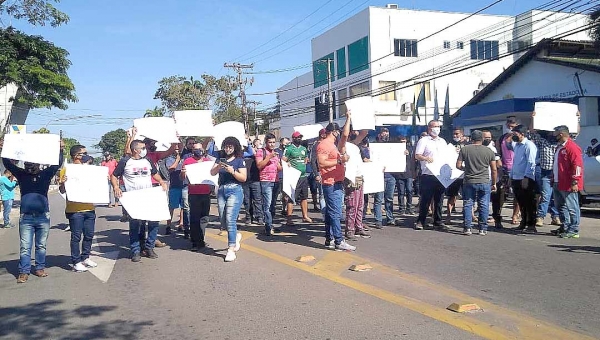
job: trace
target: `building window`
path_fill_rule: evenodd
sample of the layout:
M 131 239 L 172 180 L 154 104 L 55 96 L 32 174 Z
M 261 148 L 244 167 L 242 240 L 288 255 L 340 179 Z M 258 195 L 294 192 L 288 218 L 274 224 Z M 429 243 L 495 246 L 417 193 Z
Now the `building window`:
M 404 57 L 418 57 L 417 40 L 401 39 L 394 39 L 394 55 Z
M 327 99 L 327 93 L 326 95 L 315 98 L 315 123 L 324 122 L 329 121 L 329 107 Z M 333 103 L 335 103 L 336 94 L 333 91 Z M 335 107 L 334 109 L 334 120 L 335 118 Z
M 335 74 L 334 65 L 334 52 L 328 55 L 313 62 L 313 74 L 314 88 L 315 88 L 328 84 L 328 74 L 327 67 L 328 63 L 327 60 L 333 60 L 329 63 L 330 67 L 330 71 L 332 76 L 332 81 L 334 80 L 333 75 Z
M 518 40 L 516 41 L 508 41 L 506 42 L 507 48 L 508 53 L 512 53 L 523 52 L 528 47 L 528 43 L 525 41 Z
M 379 91 L 383 92 L 385 92 L 379 95 L 379 100 L 382 101 L 395 101 L 396 99 L 396 95 L 395 86 L 396 82 L 392 81 L 379 81 Z
M 499 41 L 471 40 L 470 45 L 470 52 L 472 60 L 494 60 L 498 59 L 499 55 Z
M 421 88 L 423 85 L 425 88 L 425 100 L 427 101 L 431 101 L 431 97 L 430 84 L 429 82 L 423 82 L 425 83 L 418 84 L 414 86 L 414 95 L 415 101 L 419 101 L 418 100 L 420 94 Z
M 338 118 L 345 117 L 347 112 L 347 108 L 346 108 L 345 104 L 344 104 L 348 96 L 347 93 L 347 89 L 345 88 L 343 89 L 338 91 L 338 105 L 337 103 L 338 111 Z
M 349 45 L 348 46 L 348 66 L 350 75 L 369 69 L 369 61 L 368 50 L 369 52 L 368 36 L 367 36 Z
M 450 49 L 450 41 L 444 41 L 443 44 L 444 49 Z
M 456 44 L 456 48 L 459 49 L 464 49 L 464 43 L 462 41 L 458 41 Z
M 345 47 L 342 48 L 336 51 L 337 65 L 337 79 L 341 79 L 345 77 L 346 77 L 346 54 Z
M 370 82 L 366 81 L 349 87 L 349 96 L 353 98 L 369 92 L 369 83 Z

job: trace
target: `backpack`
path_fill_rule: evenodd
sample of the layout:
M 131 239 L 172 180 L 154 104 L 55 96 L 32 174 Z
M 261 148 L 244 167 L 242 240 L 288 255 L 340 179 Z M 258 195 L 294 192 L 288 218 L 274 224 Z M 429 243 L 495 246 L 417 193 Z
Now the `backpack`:
M 159 174 L 163 180 L 168 181 L 170 180 L 170 175 L 168 169 L 166 165 L 166 161 L 167 160 L 163 159 L 158 162 L 158 169 L 157 169 Z

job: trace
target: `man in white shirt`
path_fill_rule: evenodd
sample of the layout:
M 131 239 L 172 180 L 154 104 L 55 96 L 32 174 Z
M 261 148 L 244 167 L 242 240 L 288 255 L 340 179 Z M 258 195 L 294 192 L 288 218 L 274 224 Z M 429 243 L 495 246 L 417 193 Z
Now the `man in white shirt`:
M 446 150 L 447 144 L 445 140 L 439 136 L 441 128 L 441 123 L 436 120 L 431 120 L 428 125 L 428 136 L 421 138 L 416 146 L 415 159 L 420 162 L 421 170 L 420 182 L 421 192 L 419 207 L 419 214 L 414 229 L 419 230 L 423 229 L 428 212 L 429 206 L 432 200 L 434 205 L 433 214 L 433 227 L 446 232 L 447 228 L 442 222 L 442 212 L 443 196 L 445 188 L 427 167 L 426 165 L 433 162 L 437 158 Z

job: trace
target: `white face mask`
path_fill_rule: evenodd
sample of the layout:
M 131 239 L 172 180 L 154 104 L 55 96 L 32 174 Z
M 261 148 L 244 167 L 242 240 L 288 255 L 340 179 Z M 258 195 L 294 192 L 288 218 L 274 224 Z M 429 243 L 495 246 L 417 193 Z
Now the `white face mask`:
M 437 137 L 439 134 L 441 130 L 439 127 L 433 127 L 435 128 L 431 128 L 431 130 L 430 135 L 434 137 Z
M 143 158 L 147 155 L 147 151 L 146 149 L 142 149 L 140 152 L 140 157 Z
M 460 142 L 462 139 L 458 137 L 456 137 L 452 139 L 456 142 Z

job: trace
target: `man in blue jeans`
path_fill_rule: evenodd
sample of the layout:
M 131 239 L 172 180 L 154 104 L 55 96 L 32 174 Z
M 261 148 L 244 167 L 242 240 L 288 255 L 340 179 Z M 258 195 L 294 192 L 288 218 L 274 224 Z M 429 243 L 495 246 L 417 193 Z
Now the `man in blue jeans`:
M 273 215 L 274 211 L 271 210 L 272 201 L 274 200 L 273 193 L 274 185 L 277 180 L 278 172 L 282 167 L 279 155 L 275 150 L 276 137 L 272 133 L 268 133 L 264 139 L 264 148 L 256 150 L 255 161 L 259 171 L 259 176 L 261 189 L 265 228 L 266 235 L 271 236 L 273 233 Z
M 471 132 L 471 138 L 472 144 L 465 146 L 460 150 L 456 164 L 457 169 L 464 170 L 463 193 L 463 206 L 464 226 L 463 235 L 472 235 L 471 230 L 474 200 L 478 198 L 479 216 L 478 223 L 479 235 L 483 236 L 487 234 L 487 220 L 489 212 L 490 192 L 496 190 L 495 184 L 497 179 L 496 157 L 494 152 L 488 147 L 483 145 L 483 133 L 479 130 L 475 130 Z
M 552 183 L 552 170 L 554 162 L 554 155 L 556 148 L 556 144 L 549 141 L 550 133 L 546 131 L 539 131 L 530 133 L 530 139 L 537 147 L 535 178 L 539 192 L 540 197 L 537 212 L 536 227 L 542 227 L 546 214 L 550 212 L 552 220 L 551 225 L 561 225 L 559 217 L 559 213 L 554 204 Z
M 10 159 L 2 158 L 4 167 L 12 173 L 17 179 L 20 185 L 21 191 L 21 202 L 20 211 L 21 215 L 19 227 L 20 239 L 20 258 L 18 268 L 19 274 L 17 279 L 17 283 L 25 283 L 31 271 L 31 254 L 32 246 L 35 239 L 35 266 L 34 275 L 40 277 L 47 277 L 48 275 L 45 271 L 46 249 L 47 239 L 50 227 L 50 215 L 47 195 L 50 184 L 56 173 L 62 166 L 63 160 L 63 152 L 64 144 L 61 139 L 58 165 L 49 166 L 43 170 L 40 169 L 40 164 L 25 162 L 24 170 L 16 166 Z
M 131 153 L 131 157 L 125 157 L 120 160 L 111 178 L 111 182 L 115 193 L 115 197 L 119 198 L 123 195 L 119 186 L 118 177 L 122 178 L 127 191 L 131 191 L 145 189 L 153 187 L 151 180 L 151 176 L 162 186 L 163 190 L 168 191 L 166 182 L 159 175 L 154 163 L 145 158 L 147 152 L 146 145 L 141 140 L 133 140 L 130 145 Z M 140 240 L 140 229 L 144 221 L 130 218 L 129 223 L 129 233 L 131 256 L 132 262 L 140 262 L 142 255 L 151 259 L 155 259 L 159 257 L 154 251 L 159 225 L 157 221 L 147 221 L 148 233 L 148 237 L 145 241 L 145 250 L 141 253 Z

